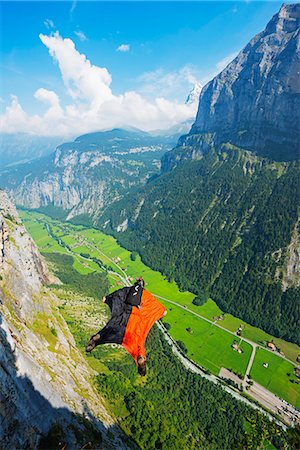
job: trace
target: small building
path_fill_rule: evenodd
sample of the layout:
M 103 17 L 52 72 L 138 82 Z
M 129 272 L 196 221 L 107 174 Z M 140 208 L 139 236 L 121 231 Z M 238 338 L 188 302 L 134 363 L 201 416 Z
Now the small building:
M 267 347 L 271 349 L 272 350 L 276 351 L 276 345 L 272 342 L 267 342 Z
M 213 319 L 214 321 L 218 321 L 223 320 L 223 316 L 214 316 Z
M 300 377 L 300 368 L 299 367 L 294 369 L 295 373 L 295 374 L 299 379 Z
M 267 363 L 263 363 L 263 367 L 266 368 L 268 368 L 269 364 Z
M 232 346 L 233 349 L 239 353 L 242 353 L 242 351 L 238 344 L 234 343 Z

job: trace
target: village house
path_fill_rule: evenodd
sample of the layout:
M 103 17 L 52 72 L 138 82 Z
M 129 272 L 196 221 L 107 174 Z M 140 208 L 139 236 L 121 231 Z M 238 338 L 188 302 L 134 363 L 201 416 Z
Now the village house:
M 218 321 L 223 320 L 223 316 L 214 316 L 213 319 L 214 321 Z
M 238 344 L 234 343 L 232 346 L 233 349 L 239 353 L 242 353 L 242 351 Z
M 236 333 L 238 336 L 241 336 L 242 330 L 244 329 L 244 325 L 242 324 L 241 323 Z

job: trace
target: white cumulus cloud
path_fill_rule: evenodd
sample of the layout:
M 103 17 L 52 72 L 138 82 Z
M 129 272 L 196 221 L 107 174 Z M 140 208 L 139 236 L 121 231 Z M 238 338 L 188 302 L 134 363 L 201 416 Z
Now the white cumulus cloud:
M 92 65 L 85 55 L 80 53 L 76 50 L 74 42 L 70 38 L 63 39 L 58 32 L 51 36 L 47 36 L 40 34 L 40 38 L 43 43 L 48 49 L 50 54 L 59 66 L 64 83 L 67 89 L 68 94 L 74 99 L 88 99 L 91 103 L 99 105 L 113 97 L 109 86 L 112 80 L 111 76 L 106 68 L 102 68 Z
M 41 101 L 45 103 L 49 103 L 51 106 L 55 106 L 59 105 L 59 98 L 57 94 L 53 91 L 50 91 L 46 89 L 42 88 L 40 88 L 35 92 L 34 96 L 36 99 Z
M 121 44 L 121 46 L 120 44 L 116 50 L 120 52 L 128 52 L 130 49 L 130 45 L 128 44 Z
M 107 68 L 93 65 L 88 58 L 77 50 L 73 41 L 68 38 L 63 38 L 57 32 L 49 36 L 41 34 L 40 39 L 47 49 L 54 62 L 58 65 L 65 88 L 70 100 L 68 104 L 62 105 L 56 92 L 41 87 L 34 93 L 34 97 L 45 105 L 46 111 L 39 115 L 29 115 L 23 108 L 16 96 L 12 96 L 11 102 L 0 117 L 0 132 L 28 132 L 41 135 L 77 135 L 91 131 L 109 129 L 114 127 L 131 126 L 147 130 L 168 128 L 194 118 L 196 113 L 197 105 L 181 103 L 177 101 L 167 99 L 163 93 L 148 99 L 140 92 L 128 91 L 116 96 L 111 89 L 112 77 Z M 179 79 L 186 79 L 192 84 L 195 76 L 185 67 L 181 72 Z M 175 81 L 177 77 L 173 75 L 165 78 L 165 86 Z M 148 80 L 151 81 L 151 75 L 148 74 Z
M 144 73 L 137 79 L 138 87 L 138 91 L 143 95 L 150 95 L 165 96 L 177 98 L 180 96 L 184 99 L 186 99 L 188 93 L 195 85 L 200 84 L 198 71 L 194 67 L 184 66 L 177 71 L 167 72 L 161 68 L 157 69 L 154 71 Z

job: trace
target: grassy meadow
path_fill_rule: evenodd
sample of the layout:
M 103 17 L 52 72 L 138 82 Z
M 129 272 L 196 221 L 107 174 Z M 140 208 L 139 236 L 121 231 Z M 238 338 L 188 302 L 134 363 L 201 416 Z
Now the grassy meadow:
M 250 374 L 251 378 L 278 396 L 300 409 L 300 382 L 294 374 L 294 369 L 293 365 L 281 358 L 279 358 L 274 354 L 262 349 L 257 349 L 253 365 Z M 269 364 L 267 368 L 262 365 L 265 363 Z

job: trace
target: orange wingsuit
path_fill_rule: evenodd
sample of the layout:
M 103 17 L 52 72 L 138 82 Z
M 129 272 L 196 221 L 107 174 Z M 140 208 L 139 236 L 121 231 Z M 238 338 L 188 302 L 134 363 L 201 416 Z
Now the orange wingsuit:
M 146 358 L 145 343 L 146 338 L 151 328 L 155 322 L 164 316 L 166 309 L 150 292 L 144 289 L 141 300 L 141 308 L 133 307 L 130 317 L 127 324 L 123 340 L 122 345 L 131 355 L 137 364 L 137 359 L 140 355 Z

